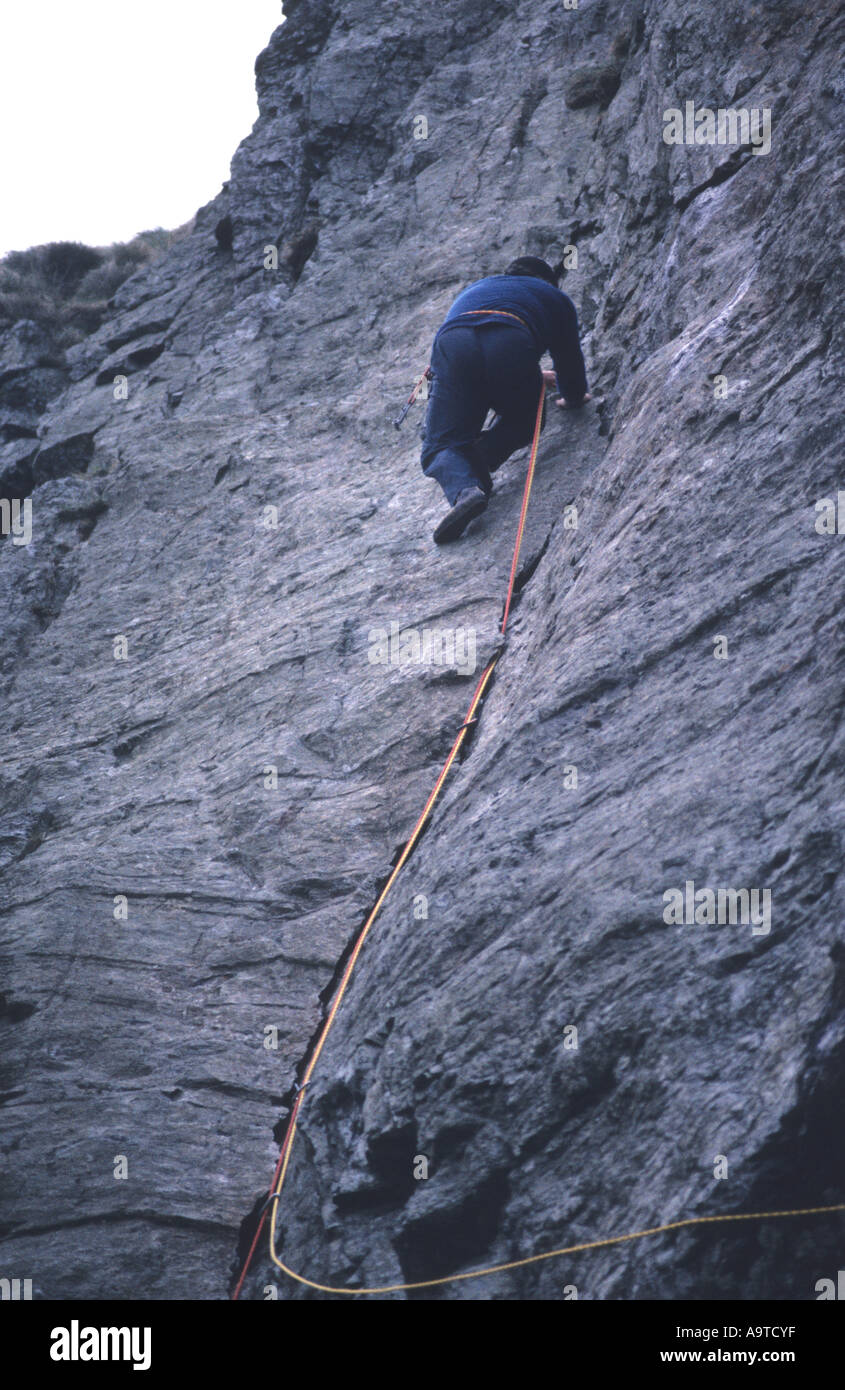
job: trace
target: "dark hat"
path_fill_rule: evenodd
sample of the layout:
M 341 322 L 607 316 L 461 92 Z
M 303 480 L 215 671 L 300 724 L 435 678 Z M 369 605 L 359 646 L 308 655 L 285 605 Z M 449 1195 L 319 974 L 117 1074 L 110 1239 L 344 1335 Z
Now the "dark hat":
M 558 286 L 558 277 L 550 265 L 540 258 L 531 256 L 523 256 L 514 260 L 506 267 L 505 274 L 512 275 L 532 276 L 546 281 L 554 286 Z

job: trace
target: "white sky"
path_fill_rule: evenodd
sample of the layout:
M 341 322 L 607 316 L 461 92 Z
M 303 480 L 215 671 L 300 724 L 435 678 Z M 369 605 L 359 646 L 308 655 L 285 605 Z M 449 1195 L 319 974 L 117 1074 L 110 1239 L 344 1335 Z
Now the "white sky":
M 281 0 L 3 0 L 0 17 L 0 254 L 54 240 L 78 240 L 98 246 L 128 240 L 144 229 L 179 226 L 220 191 L 236 148 L 257 118 L 253 63 L 282 19 Z

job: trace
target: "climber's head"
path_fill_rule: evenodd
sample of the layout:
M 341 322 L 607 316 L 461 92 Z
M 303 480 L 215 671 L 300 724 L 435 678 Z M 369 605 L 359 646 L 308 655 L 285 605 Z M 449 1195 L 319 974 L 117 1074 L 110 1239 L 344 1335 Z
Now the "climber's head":
M 558 277 L 550 265 L 540 258 L 531 256 L 523 256 L 514 260 L 506 267 L 505 274 L 510 275 L 530 276 L 542 279 L 555 286 L 558 286 Z

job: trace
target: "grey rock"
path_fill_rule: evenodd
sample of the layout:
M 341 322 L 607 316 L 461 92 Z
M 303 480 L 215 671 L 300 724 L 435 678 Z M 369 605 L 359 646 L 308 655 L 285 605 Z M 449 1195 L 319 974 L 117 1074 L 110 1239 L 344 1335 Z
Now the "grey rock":
M 0 920 L 3 961 L 2 1268 L 54 1297 L 223 1298 L 270 1178 L 287 1109 L 344 956 L 418 816 L 465 715 L 474 677 L 371 660 L 373 629 L 430 625 L 493 633 L 506 589 L 526 455 L 500 470 L 490 507 L 461 542 L 439 553 L 429 537 L 443 502 L 419 471 L 416 429 L 397 435 L 389 422 L 427 360 L 431 337 L 458 288 L 527 249 L 579 247 L 564 284 L 580 309 L 594 402 L 579 413 L 548 412 L 507 642 L 464 755 L 372 931 L 306 1097 L 279 1218 L 284 1259 L 308 1277 L 345 1287 L 434 1277 L 687 1217 L 843 1201 L 837 1142 L 845 1040 L 839 872 L 842 853 L 842 536 L 817 533 L 815 503 L 840 489 L 840 112 L 835 5 L 776 2 L 746 16 L 700 4 L 583 4 L 579 12 L 459 0 L 431 26 L 400 6 L 299 0 L 255 65 L 261 116 L 190 235 L 119 288 L 111 320 L 69 356 L 71 380 L 40 414 L 38 439 L 2 445 L 0 469 L 32 489 L 32 542 L 0 541 L 4 761 L 0 786 Z M 814 1298 L 813 1282 L 841 1264 L 841 1220 L 821 1218 L 687 1229 L 413 1296 L 451 1299 L 582 1298 Z M 743 92 L 744 104 L 780 103 L 767 157 L 662 143 L 663 107 Z M 772 889 L 772 930 L 664 923 L 664 894 L 685 885 Z M 572 75 L 613 55 L 619 90 L 570 115 Z M 148 339 L 163 346 L 155 361 L 135 363 L 124 402 L 96 378 Z M 244 1297 L 277 1279 L 262 1243 Z M 264 270 L 265 246 L 279 248 L 279 271 Z
M 620 69 L 613 64 L 601 63 L 586 65 L 577 69 L 567 84 L 564 94 L 566 105 L 569 109 L 576 110 L 593 105 L 598 105 L 603 108 L 608 105 L 619 89 L 621 78 Z
M 4 379 L 6 373 L 32 367 L 55 365 L 56 350 L 47 332 L 33 320 L 20 320 L 0 336 L 0 362 L 2 366 L 0 373 L 0 380 Z
M 167 339 L 160 333 L 148 332 L 133 338 L 131 342 L 105 359 L 96 377 L 96 385 L 112 385 L 117 375 L 129 376 L 156 361 L 167 345 Z
M 20 320 L 0 336 L 0 444 L 37 437 L 39 420 L 49 401 L 62 391 L 68 380 L 68 374 L 63 355 L 40 326 L 29 320 Z

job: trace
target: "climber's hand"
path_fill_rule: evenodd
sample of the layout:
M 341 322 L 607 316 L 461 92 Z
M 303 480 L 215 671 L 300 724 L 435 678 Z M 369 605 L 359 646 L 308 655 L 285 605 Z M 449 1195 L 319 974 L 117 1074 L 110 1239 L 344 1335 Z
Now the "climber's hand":
M 543 369 L 542 374 L 545 387 L 552 389 L 557 389 L 557 382 L 556 373 L 552 370 Z
M 583 404 L 592 399 L 591 393 L 587 392 L 584 396 L 582 402 L 580 402 L 578 406 L 572 406 L 563 398 L 557 398 L 554 404 L 563 409 L 579 409 Z

